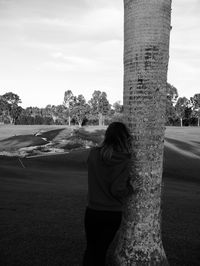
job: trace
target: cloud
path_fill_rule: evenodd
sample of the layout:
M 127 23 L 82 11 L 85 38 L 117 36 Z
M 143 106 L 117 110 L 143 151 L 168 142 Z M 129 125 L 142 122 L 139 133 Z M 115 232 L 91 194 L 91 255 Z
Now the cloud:
M 194 95 L 194 93 L 200 90 L 199 78 L 198 78 L 200 71 L 200 36 L 199 31 L 200 19 L 199 15 L 200 11 L 200 0 L 177 0 L 172 2 L 172 27 L 170 45 L 169 79 L 169 80 L 178 90 L 180 96 L 184 96 L 189 97 Z
M 78 21 L 82 15 L 92 11 L 103 9 L 112 8 L 122 10 L 123 6 L 121 0 L 97 0 L 93 1 L 89 0 L 56 0 L 58 1 L 40 0 L 0 0 L 1 15 L 6 15 L 6 17 L 15 18 L 20 16 L 20 14 L 23 14 L 23 17 L 32 18 L 30 17 L 60 18 L 66 18 L 73 19 Z
M 108 42 L 102 42 L 95 45 L 91 45 L 90 43 L 84 43 L 82 47 L 83 47 L 83 51 L 76 52 L 77 47 L 70 46 L 65 49 L 51 53 L 51 59 L 41 64 L 37 69 L 41 71 L 45 71 L 49 69 L 57 71 L 74 72 L 78 73 L 79 71 L 85 73 L 97 73 L 102 74 L 107 72 L 111 75 L 118 72 L 120 64 L 122 67 L 122 43 L 117 41 L 112 41 Z M 70 48 L 71 52 L 69 54 L 68 52 Z M 121 57 L 119 55 L 121 51 Z
M 67 1 L 62 0 L 56 1 L 41 1 L 37 0 L 33 1 L 17 0 L 19 1 L 11 0 L 7 2 L 0 0 L 0 3 L 5 7 L 0 10 L 0 26 L 3 32 L 2 41 L 9 46 L 19 43 L 23 46 L 28 46 L 32 49 L 39 48 L 41 43 L 41 48 L 49 47 L 61 47 L 70 43 L 85 42 L 91 42 L 95 43 L 113 40 L 122 40 L 123 32 L 123 17 L 122 10 L 119 10 L 119 5 L 120 1 L 117 1 L 118 5 L 113 1 L 109 1 L 109 5 L 106 1 L 99 0 L 94 2 L 85 0 Z M 6 34 L 7 31 L 11 34 Z
M 38 67 L 38 70 L 42 71 L 45 70 L 51 70 L 56 71 L 69 72 L 74 71 L 72 72 L 77 72 L 81 71 L 84 72 L 90 69 L 90 73 L 91 72 L 93 72 L 96 65 L 94 60 L 91 60 L 87 58 L 82 58 L 74 56 L 64 56 L 64 55 L 60 53 L 59 55 L 59 53 L 55 56 L 54 54 L 54 60 L 49 61 L 42 63 L 40 67 Z
M 122 20 L 122 16 L 120 12 L 114 9 L 101 9 L 92 12 L 88 12 L 82 15 L 78 20 L 66 18 L 43 18 L 28 22 L 24 23 L 24 34 L 33 41 L 35 39 L 42 42 L 46 41 L 47 42 L 61 42 L 67 43 L 71 42 L 84 41 L 88 40 L 97 42 L 103 40 L 103 41 L 113 39 L 122 39 L 122 28 L 123 23 Z

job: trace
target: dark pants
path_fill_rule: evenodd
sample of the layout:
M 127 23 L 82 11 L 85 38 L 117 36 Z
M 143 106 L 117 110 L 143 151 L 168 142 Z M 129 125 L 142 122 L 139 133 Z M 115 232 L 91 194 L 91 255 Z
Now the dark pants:
M 100 211 L 87 208 L 85 214 L 85 229 L 86 235 L 87 245 L 83 260 L 83 266 L 104 266 L 105 264 L 106 253 L 108 248 L 112 241 L 120 225 L 122 213 L 117 211 Z

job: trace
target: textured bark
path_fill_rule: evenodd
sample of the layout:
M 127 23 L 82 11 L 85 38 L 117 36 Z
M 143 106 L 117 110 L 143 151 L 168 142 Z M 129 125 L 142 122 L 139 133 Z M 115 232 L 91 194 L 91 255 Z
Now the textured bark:
M 171 13 L 171 0 L 124 0 L 124 105 L 124 110 L 127 124 L 131 131 L 133 136 L 133 148 L 131 168 L 131 183 L 134 188 L 134 183 L 135 179 L 142 179 L 143 185 L 139 192 L 130 196 L 127 200 L 125 205 L 121 227 L 113 243 L 114 255 L 109 265 L 168 265 L 167 259 L 163 248 L 161 236 L 161 187 L 163 158 L 165 122 L 166 90 L 167 74 L 169 54 L 169 44 Z

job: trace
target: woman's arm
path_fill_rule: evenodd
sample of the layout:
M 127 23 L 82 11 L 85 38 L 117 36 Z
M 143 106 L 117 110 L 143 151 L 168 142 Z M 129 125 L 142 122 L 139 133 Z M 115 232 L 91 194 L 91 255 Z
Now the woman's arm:
M 127 196 L 131 194 L 136 194 L 134 193 L 138 192 L 142 185 L 142 181 L 138 179 L 135 179 L 132 185 L 130 182 L 130 174 L 129 167 L 127 166 L 121 171 L 111 185 L 110 191 L 113 196 L 119 199 L 125 198 Z

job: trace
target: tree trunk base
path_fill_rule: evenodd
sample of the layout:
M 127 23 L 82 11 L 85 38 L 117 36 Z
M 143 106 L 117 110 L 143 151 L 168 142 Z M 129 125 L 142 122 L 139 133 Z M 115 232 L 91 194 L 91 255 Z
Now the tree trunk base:
M 169 266 L 169 264 L 167 258 L 164 258 L 158 261 L 159 260 L 152 259 L 148 261 L 143 261 L 141 255 L 141 261 L 138 257 L 137 260 L 135 258 L 129 259 L 128 258 L 126 259 L 124 258 L 120 261 L 113 257 L 108 256 L 106 263 L 106 266 Z
M 107 253 L 106 264 L 106 266 L 169 266 L 169 263 L 165 254 L 164 248 L 161 245 L 160 249 L 151 254 L 147 254 L 142 251 L 142 250 L 135 252 L 136 253 L 131 256 L 133 257 L 127 257 L 129 256 L 125 254 L 125 250 L 120 251 L 121 254 L 116 254 L 116 249 L 118 244 L 117 233 L 116 236 L 114 240 L 111 244 Z

